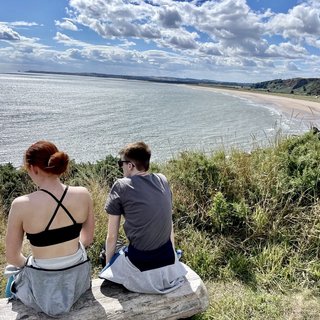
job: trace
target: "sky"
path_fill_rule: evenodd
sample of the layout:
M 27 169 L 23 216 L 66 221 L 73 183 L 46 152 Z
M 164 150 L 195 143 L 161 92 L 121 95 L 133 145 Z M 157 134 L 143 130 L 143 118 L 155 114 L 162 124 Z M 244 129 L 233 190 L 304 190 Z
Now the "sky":
M 204 79 L 220 81 L 253 82 L 300 77 L 320 78 L 320 0 L 136 0 L 0 0 L 0 73 L 33 70 L 71 72 L 89 72 L 138 76 L 151 76 Z

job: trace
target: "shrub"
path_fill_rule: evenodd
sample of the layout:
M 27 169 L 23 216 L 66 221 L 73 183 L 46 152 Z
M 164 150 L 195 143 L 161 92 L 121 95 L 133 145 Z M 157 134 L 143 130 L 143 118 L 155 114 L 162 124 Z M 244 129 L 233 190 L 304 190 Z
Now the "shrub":
M 89 186 L 94 181 L 98 183 L 102 187 L 110 187 L 113 183 L 117 177 L 121 175 L 117 162 L 117 158 L 110 155 L 105 158 L 104 160 L 98 161 L 95 163 L 76 163 L 71 160 L 68 172 L 65 176 L 65 180 L 67 184 L 76 185 Z
M 3 212 L 5 216 L 7 216 L 13 199 L 26 193 L 28 193 L 35 189 L 33 185 L 31 180 L 23 169 L 18 169 L 14 168 L 12 164 L 8 163 L 9 164 L 0 165 L 0 198 Z

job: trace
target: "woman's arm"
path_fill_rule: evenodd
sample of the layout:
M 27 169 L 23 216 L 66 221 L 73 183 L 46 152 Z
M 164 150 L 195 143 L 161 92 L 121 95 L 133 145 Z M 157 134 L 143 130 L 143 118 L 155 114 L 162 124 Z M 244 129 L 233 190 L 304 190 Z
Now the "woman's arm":
M 85 246 L 83 247 L 88 247 L 93 241 L 94 233 L 94 229 L 95 225 L 93 207 L 93 202 L 90 193 L 86 190 L 87 195 L 88 199 L 88 216 L 85 222 L 83 223 L 82 228 L 80 234 L 80 242 Z
M 22 246 L 24 234 L 22 216 L 23 202 L 20 198 L 16 198 L 12 203 L 8 218 L 7 230 L 6 237 L 6 259 L 8 264 L 11 264 L 17 267 L 23 267 L 26 262 L 26 257 L 22 253 Z
M 106 263 L 109 263 L 115 252 L 118 235 L 120 226 L 121 216 L 119 215 L 110 215 L 109 213 L 108 218 L 108 231 L 106 239 Z

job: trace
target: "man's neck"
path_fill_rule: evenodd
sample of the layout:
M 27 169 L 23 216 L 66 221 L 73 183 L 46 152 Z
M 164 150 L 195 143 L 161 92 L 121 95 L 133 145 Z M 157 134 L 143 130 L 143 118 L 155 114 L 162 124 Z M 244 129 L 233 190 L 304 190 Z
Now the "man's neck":
M 145 176 L 149 174 L 149 172 L 147 171 L 140 171 L 135 168 L 134 169 L 131 173 L 130 175 L 131 177 L 134 176 L 139 176 L 137 175 L 141 176 Z

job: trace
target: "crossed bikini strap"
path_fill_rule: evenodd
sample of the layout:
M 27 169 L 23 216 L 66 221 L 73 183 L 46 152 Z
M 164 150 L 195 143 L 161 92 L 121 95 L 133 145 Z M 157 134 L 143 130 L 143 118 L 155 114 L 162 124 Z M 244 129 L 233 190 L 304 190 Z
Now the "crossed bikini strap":
M 56 215 L 59 208 L 62 207 L 67 214 L 73 222 L 75 225 L 77 222 L 75 220 L 64 205 L 63 206 L 62 202 L 67 192 L 68 188 L 68 185 L 65 189 L 63 194 L 60 200 L 55 197 L 52 193 L 44 189 L 38 189 L 48 194 L 57 202 L 57 206 L 47 226 L 45 230 L 49 230 L 49 228 Z

